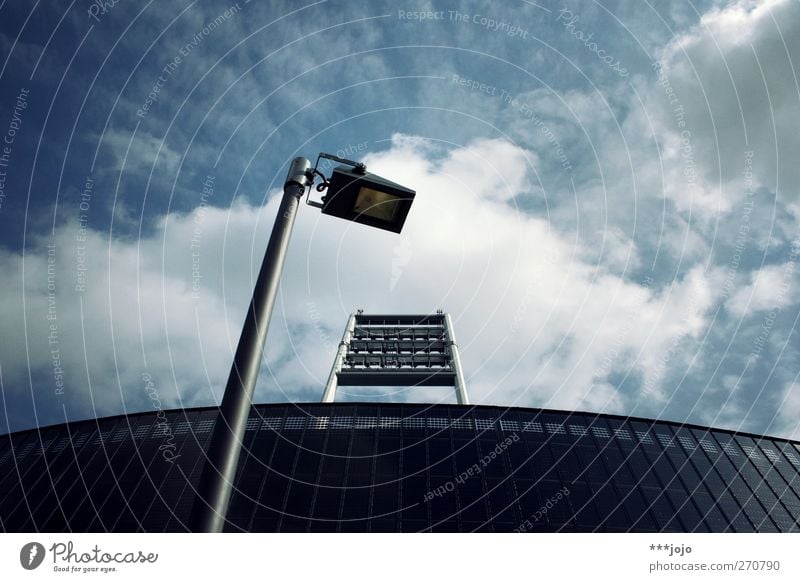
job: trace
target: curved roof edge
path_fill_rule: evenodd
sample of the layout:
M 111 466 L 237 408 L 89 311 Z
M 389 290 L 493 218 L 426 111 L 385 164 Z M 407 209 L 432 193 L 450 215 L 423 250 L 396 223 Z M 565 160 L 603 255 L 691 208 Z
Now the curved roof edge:
M 584 411 L 571 411 L 513 406 L 487 405 L 461 405 L 449 403 L 377 402 L 346 402 L 324 403 L 314 402 L 257 403 L 254 407 L 321 406 L 335 408 L 342 408 L 350 406 L 378 406 L 392 408 L 414 406 L 426 408 L 457 407 L 472 410 L 523 411 L 535 413 L 549 413 L 570 416 L 588 416 L 614 419 L 705 430 L 711 430 L 736 436 L 743 436 L 760 439 L 767 438 L 774 441 L 780 441 L 800 445 L 800 441 L 787 438 L 689 423 L 660 419 Z M 0 437 L 14 437 L 36 431 L 43 431 L 62 426 L 75 426 L 95 422 L 157 414 L 157 410 L 107 416 L 66 422 L 1 434 Z M 218 408 L 213 406 L 202 407 L 167 409 L 163 410 L 164 413 L 183 413 L 210 411 Z

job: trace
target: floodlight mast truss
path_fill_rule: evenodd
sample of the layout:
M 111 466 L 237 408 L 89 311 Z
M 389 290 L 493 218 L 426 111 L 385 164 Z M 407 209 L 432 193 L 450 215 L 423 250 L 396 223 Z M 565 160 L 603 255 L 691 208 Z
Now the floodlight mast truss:
M 435 315 L 365 315 L 360 311 L 350 315 L 323 394 L 322 402 L 334 403 L 338 386 L 453 386 L 457 403 L 464 405 L 469 404 L 458 348 L 450 315 L 439 310 Z

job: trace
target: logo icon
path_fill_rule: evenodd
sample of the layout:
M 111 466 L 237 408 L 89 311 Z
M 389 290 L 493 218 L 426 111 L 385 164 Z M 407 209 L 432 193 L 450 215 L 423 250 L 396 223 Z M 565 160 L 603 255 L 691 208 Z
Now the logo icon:
M 20 552 L 20 562 L 23 568 L 27 570 L 33 570 L 40 566 L 45 557 L 45 549 L 42 544 L 35 542 L 30 542 L 23 546 Z

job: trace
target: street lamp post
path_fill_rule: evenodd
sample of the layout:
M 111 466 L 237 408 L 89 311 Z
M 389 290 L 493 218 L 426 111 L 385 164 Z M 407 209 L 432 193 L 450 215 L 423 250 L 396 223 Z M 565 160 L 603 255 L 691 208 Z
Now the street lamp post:
M 342 166 L 335 168 L 329 182 L 307 159 L 299 156 L 292 161 L 283 190 L 282 198 L 253 293 L 207 452 L 206 464 L 202 472 L 190 521 L 190 531 L 215 533 L 223 530 L 236 472 L 268 331 L 268 326 L 275 300 L 292 230 L 302 195 L 318 175 L 324 179 L 316 190 L 329 189 L 322 203 L 306 202 L 321 209 L 323 213 L 399 233 L 407 215 L 415 192 L 366 172 L 365 165 L 321 153 L 316 162 L 322 157 L 352 166 L 352 171 Z
M 279 282 L 300 199 L 311 180 L 307 174 L 310 167 L 310 160 L 298 157 L 292 161 L 283 190 L 283 195 L 253 293 L 208 449 L 207 460 L 198 488 L 198 494 L 192 516 L 191 531 L 222 532 L 242 444 L 267 335 L 269 321 L 279 286 Z

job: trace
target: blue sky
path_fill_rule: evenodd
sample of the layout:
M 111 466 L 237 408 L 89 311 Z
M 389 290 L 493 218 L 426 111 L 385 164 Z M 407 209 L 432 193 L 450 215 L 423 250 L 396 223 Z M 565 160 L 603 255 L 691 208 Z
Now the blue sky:
M 425 313 L 442 307 L 453 315 L 471 399 L 476 403 L 589 410 L 673 420 L 800 438 L 800 342 L 797 335 L 800 234 L 800 127 L 800 7 L 793 1 L 668 3 L 568 2 L 205 2 L 137 3 L 121 0 L 115 4 L 4 1 L 0 9 L 0 266 L 5 275 L 0 308 L 1 431 L 16 430 L 73 419 L 172 407 L 209 405 L 219 400 L 290 159 L 326 151 L 365 161 L 370 169 L 419 192 L 402 236 L 337 221 L 303 206 L 295 229 L 257 392 L 258 402 L 318 401 L 346 318 L 351 311 Z M 381 392 L 392 400 L 453 401 L 447 390 Z M 346 400 L 376 397 L 352 390 Z

